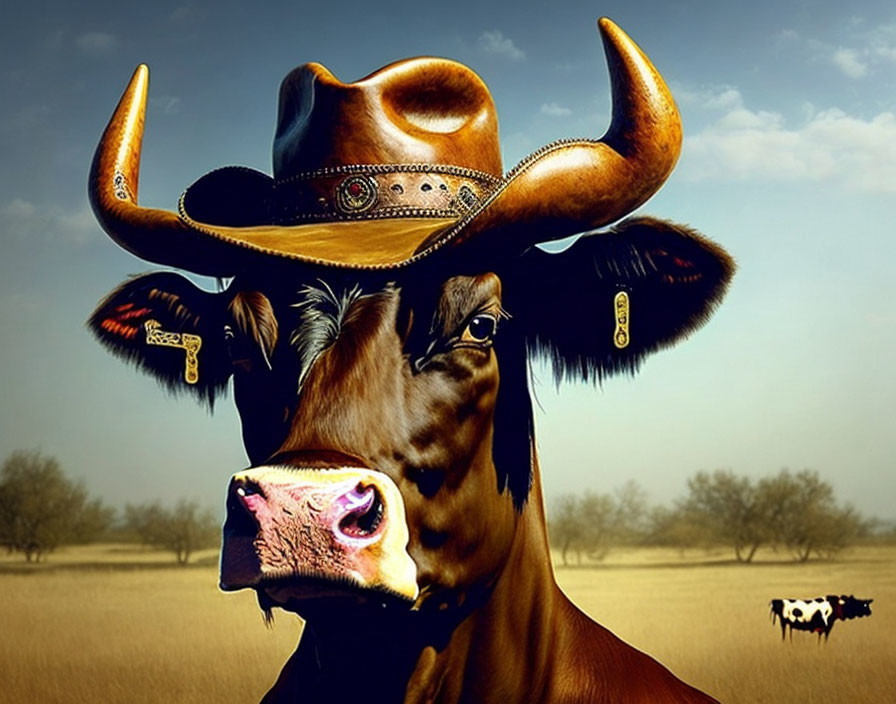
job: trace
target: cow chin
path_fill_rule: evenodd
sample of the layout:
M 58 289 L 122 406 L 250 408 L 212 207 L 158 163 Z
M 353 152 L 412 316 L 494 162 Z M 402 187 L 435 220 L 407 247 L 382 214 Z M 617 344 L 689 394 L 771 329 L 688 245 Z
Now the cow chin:
M 260 601 L 293 610 L 309 599 L 347 597 L 361 601 L 398 602 L 410 607 L 418 595 L 417 568 L 407 551 L 409 534 L 402 497 L 396 485 L 386 475 L 364 468 L 305 469 L 282 466 L 263 466 L 233 475 L 229 489 L 221 561 L 221 588 L 228 591 L 254 587 L 259 593 Z

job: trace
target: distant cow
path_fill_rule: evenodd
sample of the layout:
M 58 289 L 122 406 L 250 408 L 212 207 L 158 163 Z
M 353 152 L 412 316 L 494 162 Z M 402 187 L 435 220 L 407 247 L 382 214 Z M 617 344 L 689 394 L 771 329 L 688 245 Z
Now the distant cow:
M 793 629 L 813 632 L 818 634 L 819 642 L 823 633 L 826 641 L 836 621 L 857 618 L 871 615 L 870 604 L 874 599 L 857 599 L 852 595 L 830 595 L 809 600 L 789 599 L 773 599 L 770 604 L 773 623 L 780 619 L 783 640 L 789 625 L 791 637 Z

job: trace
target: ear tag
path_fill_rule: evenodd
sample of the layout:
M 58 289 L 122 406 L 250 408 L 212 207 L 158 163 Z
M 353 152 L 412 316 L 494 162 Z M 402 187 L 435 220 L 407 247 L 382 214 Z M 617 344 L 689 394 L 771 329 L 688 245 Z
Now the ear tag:
M 616 325 L 613 336 L 613 340 L 614 344 L 617 349 L 623 349 L 628 346 L 630 340 L 629 331 L 630 309 L 630 300 L 627 292 L 621 291 L 616 294 L 614 301 L 614 305 L 615 321 Z
M 146 344 L 179 348 L 184 350 L 186 354 L 184 378 L 187 384 L 196 384 L 198 380 L 198 359 L 197 355 L 202 343 L 200 336 L 187 333 L 175 333 L 162 330 L 159 322 L 151 319 L 146 321 L 144 325 L 146 333 Z

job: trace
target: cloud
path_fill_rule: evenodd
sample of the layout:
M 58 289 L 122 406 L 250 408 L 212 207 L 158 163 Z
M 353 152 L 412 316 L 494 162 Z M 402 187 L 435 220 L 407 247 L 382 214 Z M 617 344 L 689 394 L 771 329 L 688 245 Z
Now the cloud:
M 89 32 L 76 37 L 76 46 L 83 52 L 87 54 L 98 55 L 107 53 L 116 49 L 119 43 L 116 37 L 110 34 L 102 32 Z
M 515 61 L 521 60 L 525 58 L 524 52 L 515 46 L 512 40 L 504 36 L 502 32 L 498 31 L 486 31 L 478 38 L 477 43 L 480 49 L 487 53 L 505 57 Z
M 833 53 L 832 61 L 836 67 L 840 69 L 847 76 L 853 78 L 862 78 L 868 73 L 868 65 L 860 59 L 857 51 L 852 49 L 840 48 Z
M 778 33 L 778 39 L 780 42 L 791 41 L 797 41 L 801 39 L 800 34 L 796 31 L 792 29 L 787 28 L 782 30 Z
M 896 23 L 886 25 L 880 25 L 874 28 L 868 40 L 869 52 L 874 58 L 889 62 L 896 62 Z
M 158 102 L 163 114 L 168 115 L 179 113 L 181 100 L 179 97 L 168 95 L 163 95 L 158 98 Z
M 555 102 L 542 104 L 540 108 L 540 113 L 548 116 L 557 117 L 566 117 L 572 115 L 572 110 L 560 105 Z
M 29 220 L 34 217 L 38 210 L 34 206 L 34 204 L 20 198 L 15 198 L 6 204 L 0 212 L 3 216 L 15 221 Z
M 873 72 L 881 70 L 892 71 L 891 67 L 884 65 L 890 62 L 896 62 L 896 23 L 876 25 L 869 29 L 865 29 L 865 21 L 855 17 L 849 24 L 848 31 L 843 31 L 852 46 L 836 46 L 814 38 L 803 36 L 792 30 L 784 30 L 778 33 L 778 41 L 781 46 L 788 45 L 800 49 L 811 62 L 832 65 L 847 77 L 854 79 L 861 79 Z
M 783 116 L 774 112 L 747 109 L 739 93 L 726 98 L 734 106 L 697 135 L 686 136 L 680 169 L 688 179 L 726 181 L 754 179 L 767 182 L 838 183 L 855 190 L 884 193 L 896 193 L 896 114 L 883 112 L 870 119 L 851 116 L 836 107 L 818 111 L 808 105 L 801 125 L 788 126 Z
M 742 98 L 740 93 L 737 89 L 730 86 L 722 86 L 715 89 L 709 89 L 695 90 L 687 86 L 673 85 L 672 93 L 679 104 L 693 106 L 709 110 L 721 110 L 730 109 L 742 106 Z
M 44 209 L 29 201 L 17 197 L 0 207 L 0 232 L 5 238 L 13 237 L 23 241 L 39 237 L 81 246 L 98 239 L 99 227 L 92 212 L 86 206 L 76 211 L 64 211 L 56 207 Z

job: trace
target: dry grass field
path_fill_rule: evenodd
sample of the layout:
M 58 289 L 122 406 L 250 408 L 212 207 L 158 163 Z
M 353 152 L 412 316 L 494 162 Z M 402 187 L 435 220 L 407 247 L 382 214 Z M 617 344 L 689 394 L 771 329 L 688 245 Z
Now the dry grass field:
M 726 563 L 726 555 L 685 555 L 663 550 L 615 551 L 601 566 L 557 568 L 559 584 L 584 609 L 623 638 L 657 657 L 680 676 L 728 703 L 856 702 L 872 704 L 896 701 L 896 640 L 893 635 L 896 606 L 896 548 L 859 548 L 833 562 L 801 565 L 774 563 L 775 555 L 759 555 L 768 562 L 748 566 Z M 72 548 L 50 556 L 50 562 L 28 567 L 18 558 L 0 557 L 0 701 L 13 703 L 74 702 L 248 702 L 257 702 L 296 644 L 301 628 L 293 616 L 278 613 L 272 629 L 266 629 L 251 593 L 219 593 L 214 554 L 201 555 L 197 566 L 182 568 L 170 565 L 168 555 L 112 546 Z M 815 636 L 796 632 L 792 643 L 783 643 L 768 617 L 768 600 L 773 597 L 808 597 L 837 591 L 875 598 L 873 618 L 836 624 L 828 644 L 817 646 Z
M 642 551 L 608 557 L 606 566 L 588 569 L 558 567 L 556 571 L 559 583 L 580 607 L 628 642 L 657 658 L 682 678 L 729 704 L 815 703 L 880 704 L 896 702 L 896 641 L 893 624 L 896 617 L 896 547 L 855 549 L 834 562 L 782 563 L 780 555 L 759 553 L 760 564 L 746 565 L 727 563 L 727 552 L 708 559 L 696 553 L 684 565 L 676 552 Z M 809 598 L 830 593 L 844 593 L 874 599 L 871 618 L 836 623 L 827 644 L 818 645 L 816 636 L 795 631 L 792 642 L 781 642 L 780 628 L 770 623 L 768 601 L 775 597 Z

